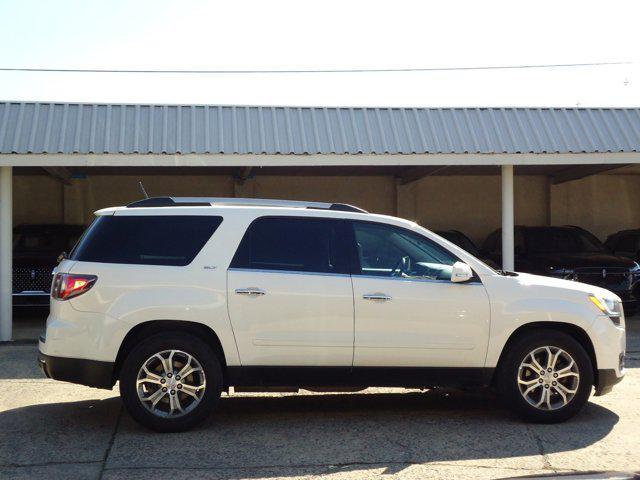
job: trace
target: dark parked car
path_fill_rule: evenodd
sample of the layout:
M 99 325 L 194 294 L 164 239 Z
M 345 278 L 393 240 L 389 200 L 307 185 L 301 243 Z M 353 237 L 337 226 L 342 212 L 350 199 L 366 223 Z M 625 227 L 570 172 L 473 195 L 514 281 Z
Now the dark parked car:
M 498 266 L 492 259 L 483 257 L 474 242 L 466 235 L 460 231 L 456 230 L 447 230 L 445 231 L 435 231 L 436 234 L 455 244 L 469 253 L 483 261 L 493 268 L 498 269 Z
M 630 230 L 624 230 L 611 235 L 606 240 L 605 244 L 614 254 L 634 259 L 636 262 L 640 262 L 640 229 L 634 229 Z
M 620 296 L 628 313 L 636 310 L 640 299 L 640 267 L 634 260 L 611 252 L 597 237 L 585 230 L 574 226 L 552 227 L 538 227 L 516 226 L 515 231 L 514 247 L 515 251 L 515 271 L 525 272 L 573 280 L 606 288 Z M 497 230 L 490 235 L 483 244 L 482 253 L 501 265 L 501 231 Z
M 52 224 L 48 225 L 24 225 L 15 227 L 13 235 L 13 306 L 48 306 L 50 289 L 52 280 L 52 270 L 57 264 L 57 258 L 64 251 L 69 252 L 83 233 L 84 226 L 70 225 Z

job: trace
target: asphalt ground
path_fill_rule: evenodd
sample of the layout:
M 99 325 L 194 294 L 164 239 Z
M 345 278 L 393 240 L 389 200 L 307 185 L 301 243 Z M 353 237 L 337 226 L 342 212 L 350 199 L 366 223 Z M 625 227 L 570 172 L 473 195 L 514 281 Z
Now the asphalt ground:
M 123 409 L 116 389 L 106 391 L 45 379 L 36 364 L 37 346 L 26 342 L 0 345 L 0 478 L 137 479 L 277 479 L 322 478 L 341 479 L 506 478 L 537 474 L 558 474 L 599 470 L 640 471 L 640 318 L 629 320 L 627 377 L 608 395 L 592 398 L 582 413 L 571 421 L 557 425 L 527 425 L 501 407 L 490 391 L 421 391 L 376 388 L 353 394 L 224 394 L 219 410 L 202 426 L 186 433 L 157 434 L 138 426 Z

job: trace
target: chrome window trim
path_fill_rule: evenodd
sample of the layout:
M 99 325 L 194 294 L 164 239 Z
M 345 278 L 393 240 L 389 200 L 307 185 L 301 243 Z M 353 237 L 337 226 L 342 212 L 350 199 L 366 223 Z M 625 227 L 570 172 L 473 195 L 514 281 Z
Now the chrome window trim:
M 321 276 L 336 277 L 350 277 L 350 274 L 337 273 L 323 272 L 309 272 L 305 271 L 283 270 L 264 269 L 260 269 L 240 268 L 234 267 L 226 269 L 228 272 L 235 271 L 242 272 L 261 273 L 282 274 L 305 275 Z
M 334 277 L 349 277 L 388 280 L 393 280 L 407 282 L 436 283 L 452 284 L 456 283 L 449 280 L 438 280 L 422 278 L 412 278 L 390 277 L 370 275 L 333 273 L 312 272 L 285 270 L 259 269 L 238 268 L 228 268 L 227 272 L 238 271 L 236 272 L 257 273 L 282 274 L 293 275 L 308 275 Z M 461 284 L 472 285 L 482 285 L 482 282 L 478 281 L 470 281 L 468 282 L 461 282 Z
M 352 277 L 355 278 L 380 279 L 383 280 L 391 280 L 407 282 L 435 283 L 457 284 L 468 285 L 482 285 L 482 282 L 476 280 L 465 282 L 453 282 L 450 280 L 445 280 L 431 279 L 415 277 L 401 277 L 381 276 L 361 274 L 353 274 Z

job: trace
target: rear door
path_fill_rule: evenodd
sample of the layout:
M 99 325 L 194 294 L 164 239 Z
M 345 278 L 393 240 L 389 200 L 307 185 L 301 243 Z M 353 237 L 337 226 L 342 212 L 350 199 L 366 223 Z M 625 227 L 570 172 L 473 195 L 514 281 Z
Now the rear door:
M 345 245 L 345 221 L 308 217 L 260 217 L 249 226 L 228 271 L 228 306 L 243 366 L 351 366 L 353 356 L 354 322 L 353 292 L 349 271 L 348 250 Z

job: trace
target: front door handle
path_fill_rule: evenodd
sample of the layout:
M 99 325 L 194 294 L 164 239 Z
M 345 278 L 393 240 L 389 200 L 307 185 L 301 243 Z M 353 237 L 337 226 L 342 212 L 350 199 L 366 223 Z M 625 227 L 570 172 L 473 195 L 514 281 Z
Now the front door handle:
M 236 289 L 235 292 L 237 294 L 252 296 L 261 296 L 266 294 L 267 293 L 263 290 L 258 288 L 250 287 L 252 288 L 244 288 Z
M 375 293 L 373 294 L 365 294 L 363 295 L 363 299 L 367 300 L 380 301 L 388 301 L 392 300 L 392 297 L 388 295 L 380 293 Z

